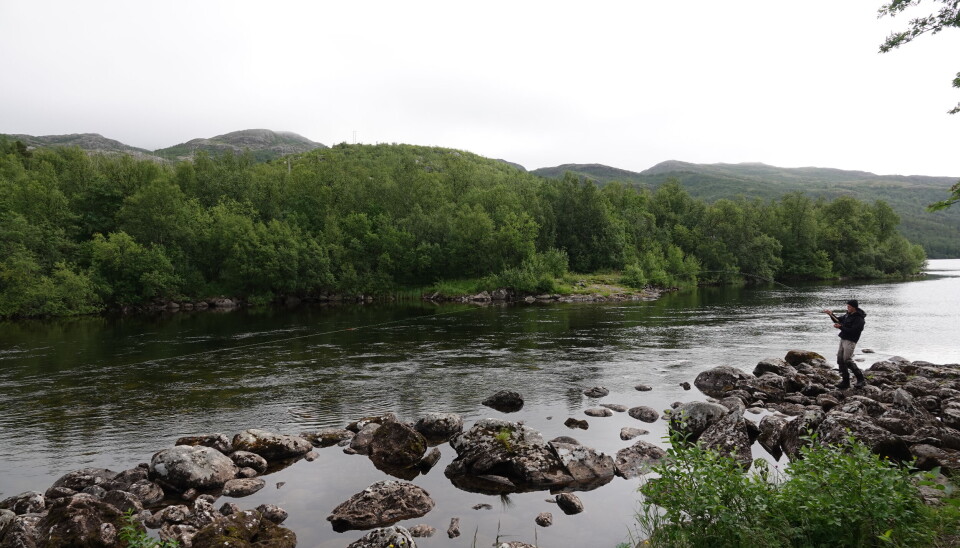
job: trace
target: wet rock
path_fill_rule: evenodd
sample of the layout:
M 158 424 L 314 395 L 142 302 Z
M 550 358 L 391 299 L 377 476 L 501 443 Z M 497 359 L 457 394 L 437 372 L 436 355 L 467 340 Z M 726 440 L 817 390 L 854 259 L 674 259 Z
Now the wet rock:
M 752 463 L 752 455 L 751 450 L 752 442 L 748 433 L 746 421 L 742 415 L 737 413 L 729 413 L 712 424 L 699 436 L 699 441 L 705 448 L 713 450 L 723 455 L 731 457 L 746 471 Z
M 492 505 L 484 503 L 480 503 L 482 504 L 477 504 L 473 506 L 472 507 L 473 510 L 491 510 L 493 509 Z
M 548 512 L 541 512 L 535 519 L 535 523 L 542 527 L 550 527 L 553 523 L 553 518 L 552 513 Z
M 278 525 L 283 523 L 287 518 L 289 514 L 284 509 L 272 504 L 262 504 L 255 509 L 261 514 L 263 518 L 267 519 Z
M 687 391 L 691 390 L 691 386 L 689 382 L 684 381 L 679 384 L 683 390 Z
M 583 393 L 585 396 L 593 398 L 601 398 L 609 395 L 609 391 L 606 387 L 598 386 L 584 390 Z
M 599 406 L 608 409 L 615 412 L 626 412 L 628 409 L 628 407 L 620 404 L 603 403 Z
M 641 440 L 629 447 L 619 450 L 616 455 L 615 464 L 615 471 L 616 475 L 627 479 L 648 473 L 653 465 L 654 465 L 667 455 L 664 450 L 650 443 Z
M 634 387 L 638 391 L 651 391 L 652 387 L 648 385 L 640 384 L 639 384 Z
M 311 451 L 313 446 L 311 442 L 298 436 L 283 435 L 259 429 L 248 429 L 234 436 L 232 443 L 234 450 L 251 452 L 259 455 L 269 461 L 299 457 Z
M 192 538 L 192 548 L 201 548 L 227 547 L 236 548 L 295 548 L 297 543 L 296 536 L 293 531 L 277 525 L 269 519 L 264 519 L 259 512 L 248 510 L 222 517 L 199 530 Z
M 175 443 L 175 445 L 202 446 L 212 448 L 225 454 L 229 454 L 233 449 L 230 439 L 224 434 L 220 433 L 211 433 L 194 436 L 181 437 Z
M 456 517 L 450 519 L 451 521 L 447 531 L 448 538 L 456 538 L 460 536 L 460 518 Z
M 251 468 L 256 471 L 257 474 L 262 474 L 266 472 L 268 468 L 268 463 L 265 458 L 255 453 L 239 450 L 241 451 L 236 451 L 229 455 L 230 459 L 240 468 Z
M 237 474 L 237 478 L 245 479 L 257 477 L 259 475 L 257 471 L 252 468 L 244 467 L 245 468 L 240 468 Z
M 625 441 L 630 440 L 636 437 L 641 435 L 645 435 L 649 433 L 647 430 L 628 427 L 622 427 L 620 433 L 620 439 Z
M 398 422 L 383 424 L 374 432 L 368 450 L 369 459 L 379 468 L 408 468 L 417 465 L 423 458 L 426 452 L 427 442 L 423 435 L 408 425 Z
M 725 397 L 727 392 L 736 389 L 741 382 L 752 378 L 750 375 L 738 369 L 728 366 L 719 366 L 700 373 L 696 378 L 694 382 L 695 386 L 705 394 L 712 397 L 719 398 Z
M 586 430 L 590 427 L 586 420 L 581 420 L 570 417 L 564 423 L 565 426 L 572 429 L 581 429 Z M 960 417 L 960 410 L 958 410 L 958 417 Z
M 572 476 L 575 483 L 589 485 L 607 481 L 614 476 L 615 467 L 613 459 L 602 453 L 598 453 L 591 448 L 582 445 L 551 442 L 547 444 L 553 449 L 567 473 Z
M 708 427 L 730 412 L 727 408 L 719 404 L 697 401 L 682 404 L 671 413 L 669 423 L 670 429 L 688 436 L 689 441 L 696 441 Z
M 660 413 L 651 407 L 645 406 L 639 406 L 628 409 L 628 415 L 633 418 L 644 422 L 651 423 L 655 422 L 660 418 Z
M 453 436 L 463 431 L 463 420 L 460 415 L 453 413 L 428 413 L 416 422 L 414 429 L 422 435 L 429 441 L 434 442 L 442 442 L 449 441 Z
M 37 522 L 36 529 L 39 534 L 39 545 L 50 548 L 61 547 L 111 547 L 118 541 L 118 532 L 123 525 L 123 517 L 117 508 L 88 495 L 80 493 L 71 498 L 58 499 L 50 505 L 47 513 Z
M 265 481 L 260 478 L 246 478 L 242 479 L 232 479 L 226 482 L 222 492 L 223 496 L 234 497 L 241 497 L 248 496 L 262 489 L 265 485 Z
M 583 512 L 584 508 L 582 503 L 578 497 L 571 493 L 562 493 L 557 495 L 556 496 L 556 501 L 560 509 L 567 515 L 574 515 Z
M 118 473 L 107 469 L 99 468 L 85 468 L 79 470 L 73 471 L 66 474 L 55 481 L 51 487 L 64 487 L 78 492 L 92 485 L 99 485 L 112 480 Z
M 238 469 L 230 458 L 215 450 L 204 446 L 191 446 L 181 445 L 160 451 L 153 456 L 150 466 L 150 474 L 154 481 L 161 482 L 179 492 L 185 492 L 190 489 L 200 489 L 217 488 L 236 476 Z
M 436 533 L 436 528 L 430 526 L 425 524 L 419 524 L 409 529 L 410 535 L 416 538 L 428 538 L 434 536 Z
M 784 361 L 788 364 L 795 367 L 803 363 L 812 363 L 816 361 L 824 362 L 825 358 L 821 355 L 815 352 L 802 350 L 789 350 L 785 357 Z
M 416 544 L 413 537 L 412 533 L 403 527 L 399 526 L 390 526 L 392 527 L 379 528 L 375 529 L 347 546 L 347 548 L 416 548 Z
M 125 491 L 117 490 L 113 490 L 106 493 L 101 500 L 106 503 L 114 506 L 122 513 L 129 511 L 133 511 L 134 513 L 138 513 L 144 509 L 143 503 L 133 494 Z
M 46 500 L 43 494 L 32 491 L 27 491 L 0 501 L 0 509 L 7 509 L 18 515 L 42 512 L 46 507 Z
M 340 428 L 326 428 L 313 431 L 302 432 L 300 436 L 309 441 L 316 447 L 327 447 L 335 445 L 343 441 L 352 439 L 355 433 L 349 430 Z
M 441 457 L 441 451 L 435 447 L 416 465 L 421 474 L 426 474 L 434 467 Z
M 511 391 L 500 391 L 482 401 L 482 405 L 490 407 L 498 411 L 507 413 L 519 411 L 524 406 L 524 401 L 522 397 L 519 393 Z
M 375 432 L 381 427 L 381 424 L 372 422 L 364 425 L 361 429 L 350 441 L 349 448 L 356 454 L 367 455 Z
M 335 531 L 340 532 L 352 529 L 368 529 L 387 526 L 402 520 L 421 517 L 433 509 L 435 503 L 424 489 L 411 483 L 399 481 L 379 481 L 337 506 L 327 518 L 332 524 Z
M 596 417 L 609 417 L 613 415 L 613 413 L 611 410 L 604 408 L 590 408 L 583 411 L 587 416 Z

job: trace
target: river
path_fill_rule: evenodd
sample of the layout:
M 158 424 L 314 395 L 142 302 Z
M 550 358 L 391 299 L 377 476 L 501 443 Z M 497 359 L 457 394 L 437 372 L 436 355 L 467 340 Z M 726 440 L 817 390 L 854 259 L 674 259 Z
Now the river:
M 714 365 L 731 365 L 750 371 L 760 359 L 784 356 L 789 349 L 814 350 L 832 359 L 839 339 L 821 309 L 843 310 L 846 299 L 858 298 L 868 323 L 855 356 L 865 365 L 895 355 L 942 364 L 960 362 L 960 260 L 933 260 L 924 277 L 905 282 L 816 284 L 705 288 L 669 294 L 650 302 L 492 306 L 405 304 L 204 312 L 0 323 L 0 499 L 28 490 L 44 491 L 60 474 L 89 465 L 123 470 L 144 461 L 182 436 L 210 432 L 234 433 L 252 427 L 293 434 L 319 427 L 340 427 L 361 416 L 393 411 L 406 421 L 432 411 L 460 412 L 468 423 L 485 416 L 521 420 L 550 438 L 566 434 L 609 455 L 633 443 L 619 440 L 619 428 L 630 425 L 652 431 L 641 439 L 661 444 L 665 429 L 662 421 L 650 426 L 618 412 L 611 418 L 588 418 L 582 412 L 598 402 L 582 395 L 584 388 L 603 385 L 612 391 L 602 402 L 668 408 L 671 402 L 705 399 L 695 388 L 687 392 L 679 385 Z M 543 492 L 493 497 L 456 490 L 442 474 L 454 453 L 446 444 L 436 469 L 414 481 L 430 493 L 438 505 L 426 516 L 400 525 L 428 524 L 438 529 L 436 537 L 418 539 L 418 546 L 488 546 L 497 537 L 549 546 L 613 546 L 627 538 L 639 503 L 638 480 L 618 479 L 596 490 L 579 494 L 587 510 L 576 516 L 564 516 Z M 302 461 L 266 477 L 269 487 L 251 496 L 233 500 L 245 509 L 272 502 L 291 513 L 284 525 L 296 531 L 302 547 L 342 547 L 363 535 L 359 532 L 335 533 L 324 519 L 333 507 L 375 481 L 386 478 L 365 457 L 346 455 L 336 447 L 320 449 L 316 462 Z M 527 402 L 521 413 L 501 414 L 479 403 L 500 388 L 520 391 Z M 451 540 L 444 534 L 452 517 L 461 517 L 462 538 Z M 566 429 L 563 421 L 570 416 L 589 420 L 588 431 Z M 553 512 L 555 525 L 542 529 L 533 523 L 539 512 Z M 652 385 L 650 393 L 634 390 L 637 383 Z M 492 504 L 493 510 L 472 510 L 479 503 Z

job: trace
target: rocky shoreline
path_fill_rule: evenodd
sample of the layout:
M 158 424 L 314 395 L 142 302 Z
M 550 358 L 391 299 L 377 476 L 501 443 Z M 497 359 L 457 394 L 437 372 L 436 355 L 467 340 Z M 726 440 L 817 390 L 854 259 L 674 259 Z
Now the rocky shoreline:
M 315 460 L 319 449 L 336 446 L 348 454 L 367 456 L 374 467 L 395 478 L 374 483 L 335 507 L 326 518 L 335 531 L 367 531 L 351 548 L 416 547 L 415 538 L 434 535 L 437 530 L 424 524 L 408 529 L 394 524 L 431 513 L 435 505 L 428 492 L 409 481 L 431 470 L 440 459 L 440 445 L 448 445 L 457 455 L 443 471 L 451 484 L 464 491 L 491 494 L 550 491 L 559 511 L 570 515 L 584 510 L 576 493 L 602 487 L 618 476 L 630 479 L 644 474 L 667 453 L 659 446 L 640 440 L 610 456 L 585 446 L 569 435 L 548 440 L 521 421 L 482 418 L 467 426 L 460 415 L 433 412 L 408 423 L 389 413 L 361 419 L 340 428 L 329 428 L 286 435 L 250 428 L 231 437 L 218 433 L 179 438 L 174 446 L 154 453 L 151 461 L 121 472 L 92 468 L 73 471 L 56 480 L 45 492 L 26 492 L 0 501 L 0 548 L 55 546 L 126 547 L 119 533 L 132 516 L 138 530 L 154 529 L 161 539 L 179 542 L 179 546 L 201 548 L 217 546 L 282 548 L 296 546 L 296 533 L 282 526 L 288 512 L 267 503 L 244 511 L 233 501 L 256 492 L 266 486 L 263 477 L 299 460 Z M 950 475 L 960 470 L 960 364 L 938 365 L 895 357 L 875 363 L 865 371 L 868 387 L 838 390 L 839 375 L 817 353 L 793 350 L 784 357 L 761 360 L 751 373 L 724 365 L 700 373 L 693 382 L 708 399 L 675 404 L 662 412 L 648 407 L 602 403 L 583 412 L 599 420 L 620 412 L 646 424 L 666 419 L 671 429 L 735 459 L 747 470 L 753 464 L 752 446 L 757 442 L 774 460 L 798 458 L 804 443 L 833 444 L 853 436 L 882 456 L 901 462 L 915 459 L 914 466 L 925 471 L 938 467 Z M 508 414 L 523 409 L 523 396 L 517 392 L 501 391 L 483 401 L 483 405 Z M 598 401 L 610 393 L 604 387 L 590 387 L 583 394 Z M 622 428 L 620 438 L 627 441 L 648 432 L 639 428 Z M 572 430 L 589 427 L 587 420 L 569 417 L 564 424 Z M 551 526 L 553 515 L 546 511 L 535 518 L 538 527 Z M 446 535 L 459 537 L 459 518 L 452 518 Z M 763 414 L 758 424 L 746 417 Z M 530 545 L 515 541 L 507 546 L 522 547 Z

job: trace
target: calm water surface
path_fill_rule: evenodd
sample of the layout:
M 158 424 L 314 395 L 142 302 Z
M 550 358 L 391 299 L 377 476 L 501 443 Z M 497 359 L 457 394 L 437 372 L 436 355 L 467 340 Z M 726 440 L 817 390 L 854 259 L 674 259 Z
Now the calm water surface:
M 716 365 L 732 365 L 750 371 L 759 359 L 782 356 L 791 348 L 814 350 L 828 357 L 835 355 L 838 339 L 821 308 L 842 310 L 845 300 L 858 297 L 868 322 L 857 352 L 864 365 L 894 355 L 937 363 L 960 363 L 960 260 L 931 261 L 926 277 L 912 282 L 698 289 L 640 303 L 500 306 L 420 305 L 305 307 L 289 310 L 182 313 L 158 316 L 1 323 L 0 331 L 0 499 L 28 490 L 43 491 L 63 473 L 86 466 L 101 466 L 119 471 L 145 461 L 181 436 L 209 432 L 233 433 L 253 427 L 294 434 L 311 428 L 341 426 L 361 416 L 393 411 L 406 421 L 435 410 L 461 413 L 468 422 L 485 416 L 522 420 L 549 438 L 566 434 L 609 454 L 631 444 L 617 436 L 624 425 L 649 429 L 645 440 L 660 444 L 664 423 L 646 425 L 620 412 L 609 418 L 589 418 L 590 430 L 568 430 L 562 422 L 599 402 L 583 397 L 582 389 L 602 384 L 612 391 L 602 402 L 667 408 L 671 402 L 705 399 L 697 390 L 684 391 L 679 384 Z M 436 537 L 417 540 L 420 546 L 473 546 L 490 545 L 495 536 L 547 546 L 613 546 L 627 537 L 638 502 L 638 481 L 618 479 L 594 491 L 579 494 L 587 510 L 576 516 L 563 516 L 543 492 L 494 497 L 458 491 L 442 474 L 454 451 L 444 444 L 442 460 L 432 472 L 413 481 L 430 493 L 438 505 L 429 515 L 400 525 L 425 523 L 439 529 Z M 345 455 L 336 447 L 319 450 L 319 460 L 298 463 L 266 477 L 269 488 L 236 502 L 245 509 L 272 502 L 290 511 L 286 525 L 297 533 L 301 546 L 342 547 L 362 536 L 363 532 L 334 533 L 325 518 L 333 507 L 373 482 L 386 478 L 365 457 Z M 520 413 L 505 415 L 479 405 L 482 399 L 501 388 L 522 392 L 527 404 Z M 450 541 L 444 533 L 452 516 L 461 518 L 462 537 Z M 552 528 L 537 528 L 533 517 L 546 510 L 555 514 Z M 650 393 L 633 390 L 638 382 L 655 387 Z M 494 510 L 471 510 L 477 503 L 493 504 Z

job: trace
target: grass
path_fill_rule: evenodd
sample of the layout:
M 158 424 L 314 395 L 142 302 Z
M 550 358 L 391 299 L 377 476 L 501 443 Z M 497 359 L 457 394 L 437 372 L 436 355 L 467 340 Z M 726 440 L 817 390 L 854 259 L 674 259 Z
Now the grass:
M 124 524 L 120 529 L 118 536 L 121 541 L 125 542 L 128 548 L 179 548 L 181 544 L 172 540 L 157 540 L 150 537 L 143 526 L 131 509 L 124 514 L 122 519 Z

